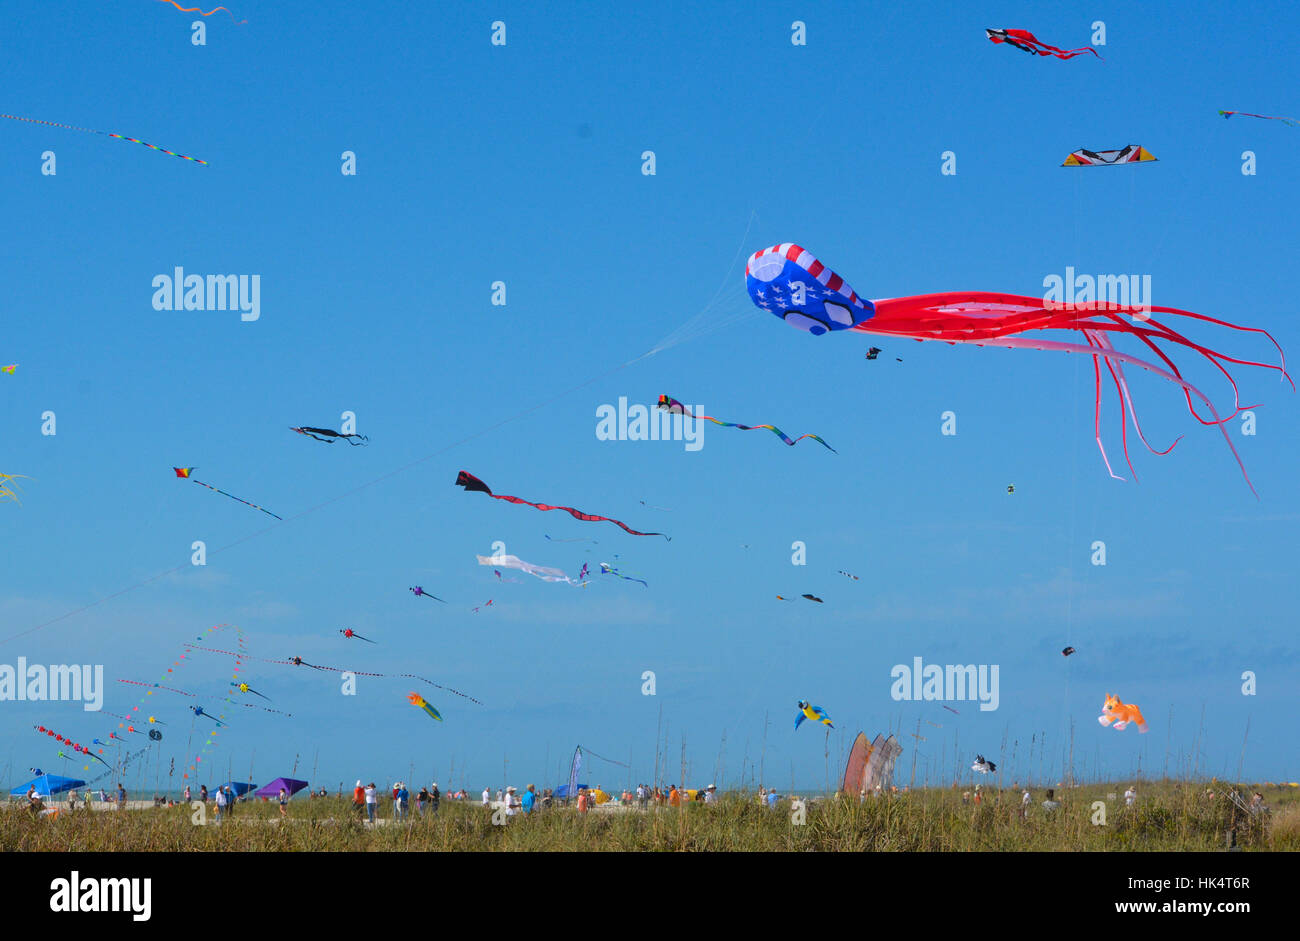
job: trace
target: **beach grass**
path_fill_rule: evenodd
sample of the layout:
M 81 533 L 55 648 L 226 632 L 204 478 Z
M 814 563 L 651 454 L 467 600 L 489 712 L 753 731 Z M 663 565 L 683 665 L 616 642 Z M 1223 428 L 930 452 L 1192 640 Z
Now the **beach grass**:
M 408 821 L 393 821 L 391 803 L 383 803 L 380 827 L 363 824 L 346 798 L 296 799 L 282 821 L 275 803 L 240 803 L 233 817 L 219 824 L 210 805 L 201 816 L 188 806 L 98 812 L 80 811 L 42 818 L 16 805 L 0 815 L 0 849 L 41 852 L 82 851 L 116 852 L 225 851 L 280 852 L 397 851 L 832 852 L 1203 851 L 1225 850 L 1232 830 L 1242 851 L 1300 851 L 1300 793 L 1292 789 L 1265 789 L 1268 813 L 1251 814 L 1227 795 L 1235 789 L 1220 782 L 1160 782 L 1141 785 L 1136 806 L 1125 807 L 1124 784 L 1100 784 L 1057 791 L 1058 810 L 1041 808 L 1042 790 L 1022 819 L 1020 790 L 985 790 L 978 806 L 953 789 L 920 789 L 858 801 L 841 797 L 808 801 L 802 821 L 786 799 L 775 810 L 760 805 L 755 794 L 729 793 L 714 804 L 636 809 L 606 806 L 581 815 L 571 806 L 505 817 L 473 802 L 443 800 L 438 814 L 411 812 Z M 1096 824 L 1099 800 L 1105 807 L 1105 824 Z M 1254 787 L 1234 788 L 1248 799 Z

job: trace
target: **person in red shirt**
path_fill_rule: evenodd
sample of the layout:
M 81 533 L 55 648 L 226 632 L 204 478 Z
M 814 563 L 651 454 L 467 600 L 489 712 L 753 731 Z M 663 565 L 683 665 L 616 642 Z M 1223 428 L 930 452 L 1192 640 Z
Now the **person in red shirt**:
M 590 803 L 590 798 L 586 788 L 580 788 L 577 799 L 577 808 L 579 812 L 584 814 L 588 812 Z
M 357 780 L 353 795 L 353 806 L 359 816 L 365 817 L 365 797 L 364 788 L 361 781 Z

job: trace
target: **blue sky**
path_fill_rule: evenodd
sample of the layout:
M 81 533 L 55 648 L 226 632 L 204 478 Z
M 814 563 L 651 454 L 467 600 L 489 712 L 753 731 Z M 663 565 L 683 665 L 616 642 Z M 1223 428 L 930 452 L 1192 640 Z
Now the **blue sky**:
M 145 0 L 87 5 L 20 4 L 4 27 L 4 112 L 120 133 L 210 161 L 206 167 L 95 135 L 4 120 L 0 148 L 7 218 L 3 360 L 21 365 L 0 381 L 4 473 L 24 473 L 22 504 L 1 507 L 0 663 L 104 663 L 110 711 L 139 701 L 117 678 L 155 680 L 186 643 L 214 623 L 240 624 L 255 655 L 421 675 L 474 694 L 483 707 L 431 690 L 441 725 L 406 704 L 407 680 L 362 680 L 356 696 L 341 696 L 337 675 L 249 662 L 245 675 L 293 719 L 240 710 L 208 764 L 265 780 L 297 768 L 320 784 L 400 778 L 461 786 L 553 784 L 577 742 L 652 777 L 657 727 L 677 775 L 684 744 L 691 786 L 762 770 L 779 787 L 822 788 L 858 730 L 900 732 L 903 774 L 946 783 L 979 752 L 1000 758 L 1006 781 L 1056 779 L 1073 722 L 1076 771 L 1117 777 L 1191 763 L 1217 775 L 1244 773 L 1259 779 L 1295 778 L 1297 400 L 1272 372 L 1235 367 L 1245 402 L 1258 403 L 1256 436 L 1231 433 L 1262 499 L 1252 496 L 1220 435 L 1192 420 L 1176 387 L 1143 373 L 1132 380 L 1144 430 L 1155 443 L 1186 435 L 1166 458 L 1131 448 L 1141 483 L 1109 479 L 1093 440 L 1091 364 L 1058 354 L 889 341 L 870 364 L 863 336 L 807 337 L 747 305 L 742 258 L 773 243 L 797 240 L 870 298 L 966 289 L 1038 294 L 1051 273 L 1149 273 L 1156 302 L 1269 329 L 1287 351 L 1300 349 L 1286 285 L 1296 257 L 1297 131 L 1278 122 L 1218 118 L 1218 108 L 1294 116 L 1295 7 L 1285 4 L 991 4 L 977 11 L 923 3 L 865 11 L 844 4 L 624 4 L 596 13 L 468 3 L 423 18 L 329 1 L 304 9 L 249 0 L 207 19 L 207 46 L 190 44 L 191 15 Z M 725 419 L 823 435 L 839 452 L 709 425 L 695 454 L 678 442 L 598 441 L 596 408 L 663 392 Z M 893 701 L 889 668 L 919 656 L 927 663 L 999 664 L 1000 708 Z M 60 762 L 29 726 L 43 722 L 88 741 L 114 727 L 71 703 L 0 703 L 7 779 Z M 151 279 L 179 266 L 192 273 L 261 275 L 261 314 L 153 310 Z M 603 577 L 582 591 L 529 578 L 505 585 L 474 561 L 497 541 L 525 560 L 570 571 L 611 560 L 650 586 Z M 1085 46 L 1094 20 L 1106 23 L 1105 60 L 1034 58 L 984 39 L 984 27 L 1024 27 L 1055 46 Z M 619 518 L 672 542 L 467 494 L 452 485 L 462 467 L 500 492 Z M 1160 162 L 1136 167 L 1062 170 L 1068 152 L 1143 144 Z M 215 704 L 229 679 L 224 657 L 187 660 L 179 684 Z M 1113 732 L 1095 724 L 1106 691 L 1142 706 L 1152 732 Z M 317 444 L 287 427 L 334 425 L 352 410 L 369 447 Z M 1270 360 L 1271 348 L 1249 335 L 1199 327 L 1193 337 L 1245 358 Z M 287 517 L 284 524 L 173 477 L 172 465 Z M 828 708 L 837 731 L 790 728 L 801 697 Z M 1121 453 L 1117 403 L 1107 388 L 1102 425 L 1113 463 Z M 1184 356 L 1189 374 L 1230 409 L 1231 389 Z M 183 762 L 183 699 L 161 754 Z M 689 339 L 617 370 L 686 324 Z M 629 773 L 593 760 L 593 779 L 621 786 Z M 208 565 L 188 564 L 193 540 L 207 542 Z M 506 46 L 489 44 L 492 20 L 506 21 Z M 807 23 L 807 46 L 790 44 L 792 20 Z M 957 413 L 957 436 L 940 435 L 940 414 Z M 409 595 L 414 583 L 448 600 L 445 606 Z M 1240 694 L 1244 670 L 1258 674 L 1258 695 Z M 57 176 L 40 174 L 43 151 L 56 152 Z M 339 173 L 344 150 L 356 152 L 357 175 Z M 41 435 L 43 411 L 57 413 L 57 435 Z M 506 307 L 490 304 L 495 280 L 507 283 Z M 956 153 L 957 175 L 940 174 L 942 152 Z M 642 151 L 656 152 L 656 175 L 641 174 Z M 1095 540 L 1106 542 L 1107 565 L 1090 564 Z M 809 591 L 826 603 L 775 601 Z M 349 625 L 378 646 L 340 637 Z

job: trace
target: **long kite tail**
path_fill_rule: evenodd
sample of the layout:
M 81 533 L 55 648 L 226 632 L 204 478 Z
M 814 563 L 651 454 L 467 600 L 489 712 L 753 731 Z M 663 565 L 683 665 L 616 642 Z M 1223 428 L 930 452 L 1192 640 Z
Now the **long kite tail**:
M 731 427 L 743 430 L 767 430 L 771 431 L 783 440 L 787 445 L 792 446 L 806 438 L 817 441 L 834 453 L 838 453 L 818 435 L 809 433 L 792 439 L 774 425 L 767 424 L 752 426 L 724 421 L 705 415 L 693 415 L 686 406 L 679 401 L 667 395 L 660 395 L 658 407 L 672 414 L 681 414 L 685 417 L 706 420 L 723 427 Z
M 1226 119 L 1234 115 L 1238 115 L 1247 116 L 1270 120 L 1277 120 L 1294 127 L 1300 127 L 1300 122 L 1293 118 L 1282 116 L 1270 116 L 1250 113 L 1225 110 L 1219 110 L 1218 113 Z
M 207 17 L 219 11 L 225 11 L 236 25 L 243 25 L 247 24 L 247 20 L 242 20 L 236 21 L 233 13 L 223 6 L 217 7 L 205 13 L 199 7 L 189 8 L 183 8 L 174 0 L 160 0 L 160 2 L 169 2 L 181 12 L 197 12 L 200 16 Z
M 253 508 L 257 509 L 283 522 L 283 518 L 263 507 L 237 497 L 225 491 L 191 477 L 190 480 L 207 488 Z
M 562 510 L 581 521 L 607 521 L 615 524 L 630 534 L 638 536 L 662 536 L 668 540 L 672 538 L 660 532 L 643 532 L 634 530 L 621 521 L 607 517 L 585 513 L 572 507 L 543 504 L 525 500 L 514 496 L 494 494 L 483 481 L 462 470 L 458 474 L 455 484 L 465 488 L 467 492 L 475 491 L 482 492 L 495 499 L 504 500 L 515 504 L 528 505 L 543 511 Z
M 167 154 L 204 165 L 208 165 L 207 161 L 165 149 L 141 140 L 114 133 L 93 129 L 13 115 L 0 113 L 0 117 L 24 122 L 80 131 L 114 138 L 136 143 Z

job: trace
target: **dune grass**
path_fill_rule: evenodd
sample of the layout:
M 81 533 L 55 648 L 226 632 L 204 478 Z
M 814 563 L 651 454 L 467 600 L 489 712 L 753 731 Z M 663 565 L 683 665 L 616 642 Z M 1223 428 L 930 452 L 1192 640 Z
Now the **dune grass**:
M 581 816 L 572 807 L 510 817 L 505 825 L 494 825 L 491 812 L 472 802 L 443 801 L 439 813 L 421 818 L 413 807 L 408 822 L 393 822 L 390 803 L 383 804 L 384 825 L 372 828 L 360 823 L 347 799 L 296 800 L 283 822 L 275 804 L 240 804 L 234 818 L 219 825 L 209 806 L 204 826 L 193 823 L 191 807 L 76 813 L 41 819 L 18 806 L 0 814 L 0 850 L 43 851 L 253 851 L 257 852 L 418 851 L 706 851 L 729 852 L 814 851 L 834 852 L 1065 851 L 1223 851 L 1227 832 L 1235 828 L 1237 844 L 1244 850 L 1300 851 L 1300 794 L 1290 789 L 1265 791 L 1270 813 L 1253 816 L 1229 800 L 1224 783 L 1161 782 L 1142 785 L 1136 807 L 1124 807 L 1123 785 L 1100 784 L 1057 792 L 1060 808 L 1050 813 L 1039 806 L 1041 790 L 1025 819 L 1020 817 L 1020 791 L 986 792 L 980 805 L 963 802 L 959 791 L 934 789 L 895 794 L 861 802 L 839 798 L 808 802 L 804 823 L 795 824 L 789 800 L 773 810 L 759 806 L 755 795 L 727 794 L 716 804 L 640 811 L 602 808 Z M 1095 800 L 1106 803 L 1106 825 L 1093 824 Z M 1248 797 L 1253 787 L 1237 788 Z

